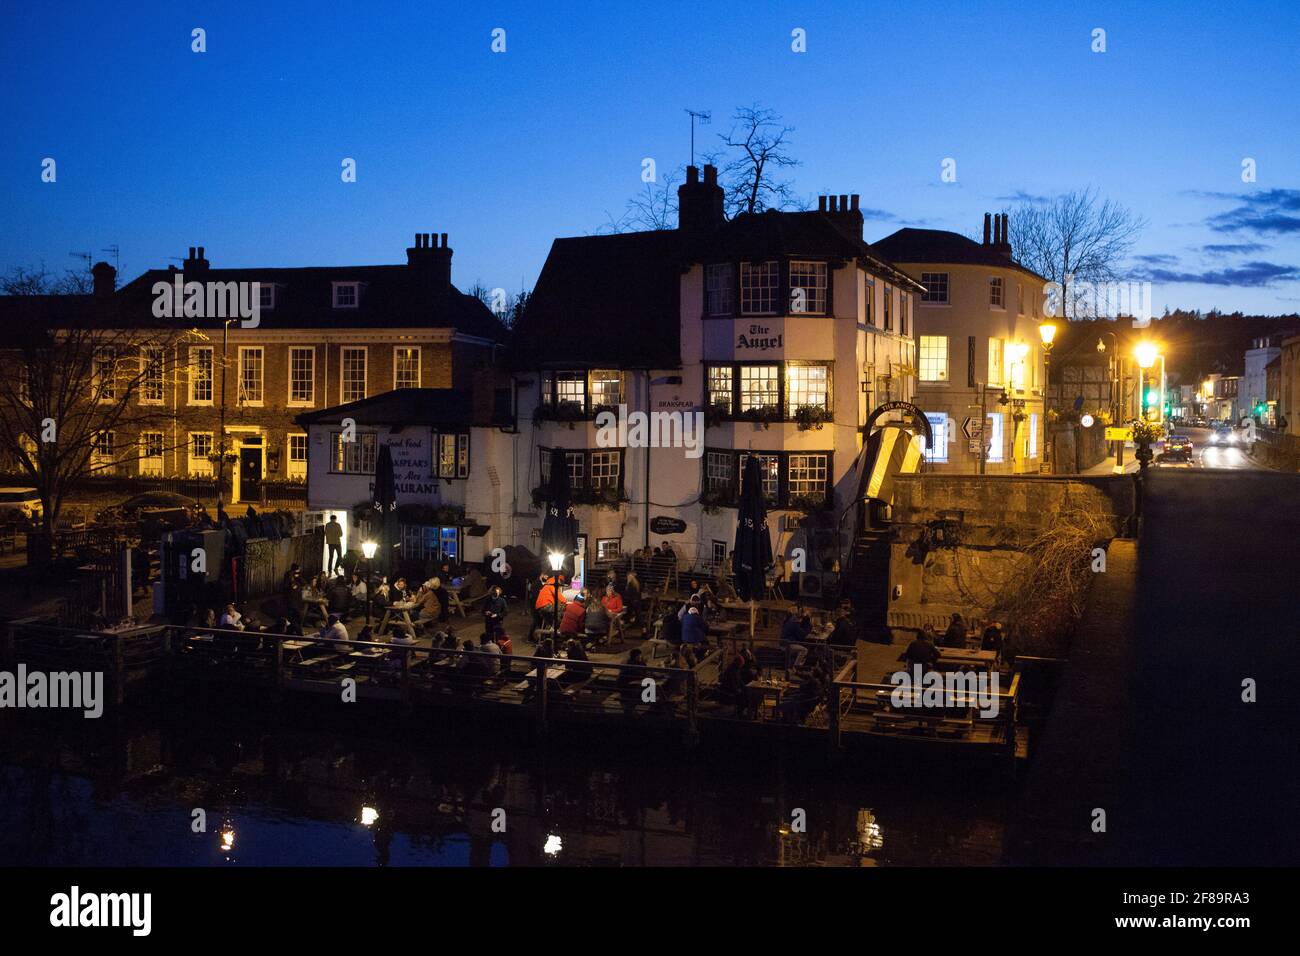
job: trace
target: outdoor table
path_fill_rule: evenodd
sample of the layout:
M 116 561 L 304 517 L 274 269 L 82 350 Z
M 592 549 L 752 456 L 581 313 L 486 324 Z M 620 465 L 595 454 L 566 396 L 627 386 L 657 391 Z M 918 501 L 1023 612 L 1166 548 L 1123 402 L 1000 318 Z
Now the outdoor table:
M 304 640 L 288 640 L 281 643 L 282 648 L 291 654 L 289 661 L 291 663 L 301 662 L 303 659 L 302 651 L 308 647 L 312 646 L 313 642 Z
M 304 624 L 313 610 L 318 613 L 322 622 L 326 621 L 329 615 L 328 606 L 328 601 L 323 598 L 316 598 L 304 597 L 303 602 L 304 606 L 303 617 Z
M 973 650 L 962 648 L 940 648 L 940 659 L 935 663 L 936 668 L 947 670 L 956 668 L 969 667 L 986 670 L 990 669 L 995 665 L 997 656 L 996 651 L 988 650 Z
M 410 617 L 410 611 L 418 607 L 417 602 L 395 602 L 386 608 L 378 629 L 374 633 L 379 636 L 385 633 L 390 625 L 403 627 L 412 638 L 416 636 L 415 626 Z M 398 615 L 394 620 L 394 611 Z
M 746 697 L 754 704 L 753 709 L 756 715 L 768 699 L 772 699 L 774 706 L 779 706 L 784 693 L 788 691 L 794 686 L 791 682 L 775 679 L 763 679 L 759 678 L 746 685 Z

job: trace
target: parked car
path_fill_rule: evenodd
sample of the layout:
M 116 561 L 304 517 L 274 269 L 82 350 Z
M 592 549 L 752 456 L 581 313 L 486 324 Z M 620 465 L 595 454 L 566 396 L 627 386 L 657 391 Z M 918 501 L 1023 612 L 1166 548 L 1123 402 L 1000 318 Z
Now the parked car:
M 122 527 L 137 526 L 146 519 L 151 525 L 159 523 L 167 525 L 160 530 L 177 530 L 187 527 L 195 522 L 203 511 L 202 506 L 196 501 L 184 495 L 162 491 L 154 491 L 138 494 L 120 503 L 101 510 L 96 515 L 96 524 Z
M 28 487 L 0 487 L 0 522 L 14 522 L 20 525 L 30 526 L 39 524 L 43 515 L 42 504 L 36 489 Z
M 1174 434 L 1165 439 L 1164 448 L 1158 459 L 1162 462 L 1192 462 L 1193 443 L 1186 435 Z

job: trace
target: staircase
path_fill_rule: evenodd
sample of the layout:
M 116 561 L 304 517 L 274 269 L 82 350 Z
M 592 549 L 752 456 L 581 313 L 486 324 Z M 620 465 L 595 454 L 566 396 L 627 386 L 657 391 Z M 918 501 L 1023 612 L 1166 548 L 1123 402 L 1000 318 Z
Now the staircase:
M 851 602 L 860 637 L 866 640 L 888 641 L 887 615 L 889 604 L 889 573 L 891 549 L 890 544 L 891 534 L 890 530 L 866 530 L 858 534 L 852 546 L 848 570 L 842 582 L 842 596 Z

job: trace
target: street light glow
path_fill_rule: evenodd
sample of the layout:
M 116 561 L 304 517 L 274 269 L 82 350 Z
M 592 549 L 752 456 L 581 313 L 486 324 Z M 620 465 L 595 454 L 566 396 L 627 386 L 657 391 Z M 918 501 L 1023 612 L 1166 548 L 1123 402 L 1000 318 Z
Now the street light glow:
M 1143 342 L 1136 346 L 1135 351 L 1135 355 L 1139 364 L 1142 369 L 1148 369 L 1152 367 L 1158 355 L 1158 351 L 1156 345 L 1150 342 Z
M 373 541 L 369 540 L 362 543 L 362 548 L 363 554 L 367 561 L 373 559 L 377 549 L 377 543 Z
M 1039 330 L 1042 343 L 1046 346 L 1050 346 L 1053 342 L 1057 329 L 1054 323 L 1045 322 L 1039 325 Z
M 560 571 L 563 565 L 565 554 L 558 552 L 549 552 L 548 559 L 552 570 L 556 572 Z

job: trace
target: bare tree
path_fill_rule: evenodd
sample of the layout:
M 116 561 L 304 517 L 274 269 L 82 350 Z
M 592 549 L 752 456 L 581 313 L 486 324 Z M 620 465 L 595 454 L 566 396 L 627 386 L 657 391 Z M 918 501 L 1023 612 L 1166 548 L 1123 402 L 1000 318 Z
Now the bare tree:
M 38 267 L 15 266 L 0 279 L 0 293 L 8 295 L 87 294 L 93 290 L 93 278 L 84 271 L 68 270 L 61 276 L 55 277 L 42 265 Z
M 627 230 L 665 230 L 675 228 L 677 224 L 678 206 L 677 189 L 684 178 L 684 170 L 680 167 L 652 181 L 644 183 L 643 190 L 628 201 L 626 212 L 620 223 L 619 232 Z
M 1070 192 L 1042 202 L 1023 202 L 1009 212 L 1009 236 L 1016 261 L 1060 286 L 1061 312 L 1068 318 L 1085 316 L 1077 313 L 1086 303 L 1070 301 L 1070 286 L 1080 283 L 1098 284 L 1117 280 L 1117 267 L 1131 249 L 1145 224 L 1143 220 L 1112 200 L 1103 200 L 1091 188 Z
M 719 172 L 726 194 L 726 208 L 730 218 L 742 213 L 761 212 L 768 209 L 797 209 L 801 205 L 795 197 L 792 183 L 778 178 L 782 171 L 801 164 L 787 152 L 789 143 L 787 138 L 795 129 L 783 124 L 781 117 L 773 110 L 756 106 L 739 108 L 733 118 L 733 126 L 730 133 L 719 135 L 728 150 L 737 151 Z

